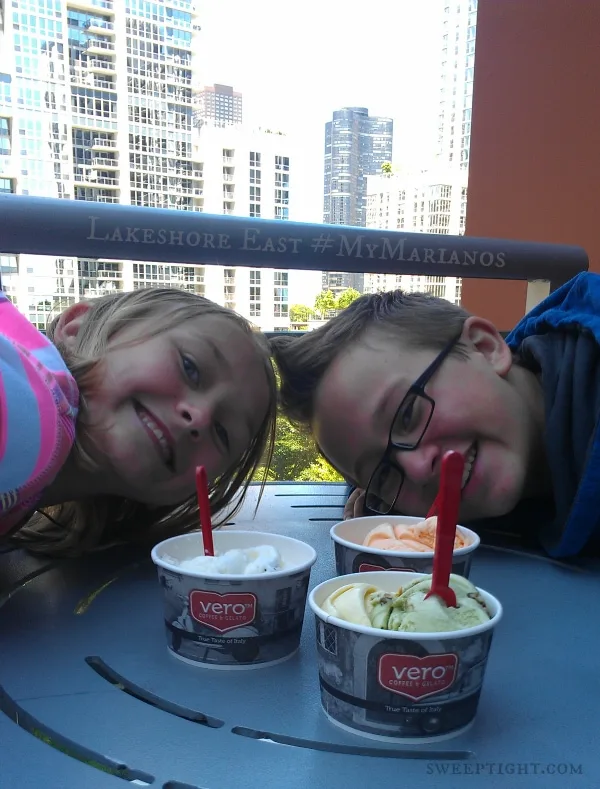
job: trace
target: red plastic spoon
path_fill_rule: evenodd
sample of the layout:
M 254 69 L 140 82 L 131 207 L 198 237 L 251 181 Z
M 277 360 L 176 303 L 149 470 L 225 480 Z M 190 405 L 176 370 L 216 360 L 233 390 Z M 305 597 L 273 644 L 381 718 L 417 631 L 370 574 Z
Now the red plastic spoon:
M 196 467 L 196 485 L 200 519 L 203 540 L 204 552 L 205 556 L 214 556 L 214 550 L 210 509 L 207 478 L 206 471 L 203 466 Z
M 458 451 L 448 451 L 442 459 L 440 487 L 437 499 L 437 524 L 431 589 L 425 599 L 435 595 L 442 599 L 448 607 L 457 607 L 456 594 L 449 586 L 449 579 L 451 571 L 456 530 L 461 497 L 462 478 L 464 469 L 464 458 Z

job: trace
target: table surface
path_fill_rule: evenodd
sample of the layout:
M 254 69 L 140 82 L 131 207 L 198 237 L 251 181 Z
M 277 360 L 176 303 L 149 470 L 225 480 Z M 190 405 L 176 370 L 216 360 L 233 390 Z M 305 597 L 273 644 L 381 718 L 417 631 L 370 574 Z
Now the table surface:
M 80 562 L 57 562 L 12 551 L 0 555 L 0 789 L 117 789 L 130 782 L 168 789 L 306 789 L 362 789 L 376 784 L 388 787 L 507 788 L 600 787 L 600 758 L 593 747 L 600 727 L 598 664 L 600 642 L 596 628 L 588 628 L 587 617 L 600 599 L 600 562 L 590 561 L 564 565 L 517 548 L 491 534 L 483 537 L 497 544 L 481 546 L 473 563 L 471 579 L 500 598 L 506 613 L 495 635 L 475 726 L 462 736 L 433 745 L 399 747 L 345 733 L 328 722 L 320 708 L 313 617 L 308 608 L 299 653 L 284 664 L 252 671 L 222 672 L 185 665 L 168 654 L 163 630 L 161 593 L 150 557 L 114 550 Z M 280 532 L 308 541 L 319 550 L 310 585 L 335 575 L 329 527 L 341 517 L 344 489 L 336 484 L 269 484 L 255 518 L 253 511 L 259 488 L 251 488 L 250 497 L 232 527 Z

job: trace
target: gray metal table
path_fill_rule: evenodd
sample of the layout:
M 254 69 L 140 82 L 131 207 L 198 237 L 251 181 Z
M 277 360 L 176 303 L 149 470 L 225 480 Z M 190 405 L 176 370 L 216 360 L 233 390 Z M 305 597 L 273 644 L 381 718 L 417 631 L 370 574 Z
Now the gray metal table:
M 313 615 L 308 610 L 299 655 L 279 666 L 247 672 L 217 672 L 186 665 L 168 655 L 163 631 L 161 594 L 150 559 L 119 550 L 76 564 L 58 564 L 13 552 L 0 554 L 0 712 L 0 789 L 117 789 L 128 781 L 169 789 L 307 789 L 360 789 L 373 786 L 458 787 L 600 787 L 600 758 L 595 753 L 596 733 L 600 726 L 598 664 L 599 641 L 594 613 L 600 594 L 600 565 L 591 562 L 568 568 L 538 557 L 495 547 L 482 547 L 474 562 L 472 579 L 500 597 L 506 614 L 495 636 L 476 724 L 466 735 L 434 746 L 404 749 L 347 734 L 329 724 L 321 712 L 315 658 Z M 234 525 L 290 534 L 312 543 L 320 554 L 312 576 L 313 585 L 333 575 L 333 557 L 327 529 L 341 514 L 343 488 L 335 485 L 286 484 L 268 486 L 256 520 L 252 520 L 256 487 Z

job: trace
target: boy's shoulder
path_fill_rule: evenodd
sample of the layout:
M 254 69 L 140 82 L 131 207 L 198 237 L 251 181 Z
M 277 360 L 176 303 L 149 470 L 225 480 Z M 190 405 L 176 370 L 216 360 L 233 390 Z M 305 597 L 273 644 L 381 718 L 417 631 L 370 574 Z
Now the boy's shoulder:
M 578 275 L 552 293 L 526 315 L 508 335 L 506 340 L 510 348 L 516 349 L 524 339 L 530 336 L 554 330 L 584 330 L 590 332 L 600 344 L 600 274 L 585 272 Z

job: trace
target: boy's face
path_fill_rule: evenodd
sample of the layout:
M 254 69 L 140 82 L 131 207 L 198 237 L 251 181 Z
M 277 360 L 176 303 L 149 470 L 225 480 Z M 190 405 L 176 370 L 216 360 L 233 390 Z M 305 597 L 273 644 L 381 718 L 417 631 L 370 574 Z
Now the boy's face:
M 425 392 L 435 403 L 431 420 L 418 447 L 410 451 L 390 449 L 386 458 L 404 471 L 404 481 L 394 509 L 406 515 L 425 516 L 437 493 L 442 455 L 449 450 L 457 450 L 474 463 L 463 489 L 460 517 L 463 522 L 508 513 L 530 489 L 533 469 L 542 442 L 543 408 L 541 388 L 531 372 L 513 369 L 512 354 L 492 324 L 480 318 L 468 318 L 460 338 L 468 357 L 448 356 L 425 386 Z M 334 360 L 318 386 L 315 399 L 314 434 L 324 454 L 347 479 L 362 488 L 366 488 L 373 472 L 384 456 L 394 416 L 409 389 L 436 357 L 437 351 L 411 349 L 393 329 L 388 333 L 371 330 Z

